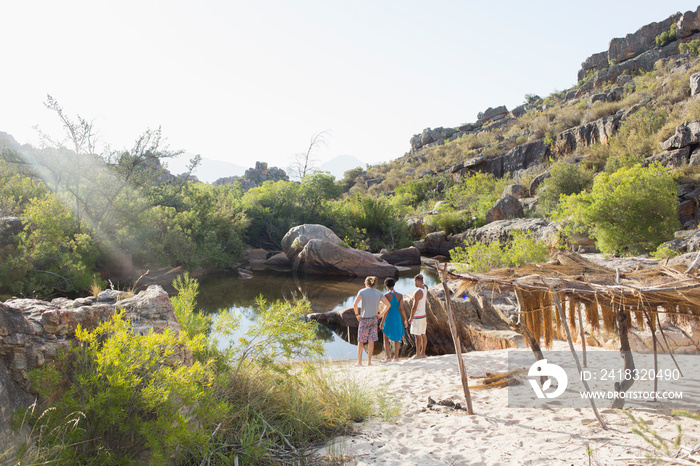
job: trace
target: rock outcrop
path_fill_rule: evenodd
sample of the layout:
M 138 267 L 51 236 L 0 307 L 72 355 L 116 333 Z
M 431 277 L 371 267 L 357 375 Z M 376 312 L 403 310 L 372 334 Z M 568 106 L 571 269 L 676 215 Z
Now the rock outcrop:
M 608 138 L 614 134 L 618 129 L 624 112 L 620 111 L 613 115 L 601 118 L 597 120 L 574 127 L 559 133 L 555 139 L 555 143 L 558 151 L 563 154 L 569 154 L 574 152 L 578 149 L 588 147 L 596 143 L 607 144 Z
M 654 65 L 659 59 L 668 58 L 678 54 L 678 46 L 680 42 L 687 42 L 699 37 L 700 27 L 700 7 L 695 11 L 689 11 L 683 14 L 677 13 L 662 21 L 651 23 L 642 27 L 634 33 L 628 34 L 623 38 L 615 38 L 610 41 L 608 50 L 594 54 L 582 63 L 578 76 L 579 81 L 589 78 L 579 89 L 579 95 L 598 87 L 607 82 L 613 82 L 621 75 L 635 72 L 652 70 Z M 674 23 L 676 28 L 675 37 L 671 37 L 671 42 L 659 48 L 656 43 L 657 36 L 669 32 Z
M 451 237 L 451 241 L 466 244 L 473 244 L 477 242 L 488 244 L 497 241 L 506 241 L 512 239 L 511 232 L 515 231 L 524 232 L 530 232 L 537 240 L 549 241 L 553 234 L 557 231 L 555 226 L 543 218 L 522 218 L 516 219 L 495 221 L 477 229 L 471 229 Z
M 678 149 L 700 143 L 700 120 L 694 120 L 685 122 L 677 127 L 675 134 L 665 141 L 661 143 L 661 148 L 664 150 Z
M 627 35 L 623 38 L 614 38 L 610 41 L 608 51 L 608 63 L 619 63 L 633 58 L 656 46 L 656 37 L 669 30 L 673 24 L 677 23 L 682 15 L 677 13 L 660 22 L 653 22 L 642 27 L 635 32 Z
M 302 225 L 290 229 L 282 240 L 282 246 L 292 265 L 293 270 L 302 273 L 312 275 L 327 275 L 352 277 L 374 275 L 380 277 L 392 277 L 398 275 L 398 269 L 394 266 L 366 251 L 361 251 L 342 245 L 340 239 L 329 229 L 322 225 Z
M 499 178 L 512 175 L 516 171 L 526 169 L 532 165 L 546 160 L 550 153 L 549 147 L 542 139 L 529 143 L 519 145 L 495 157 L 476 157 L 464 162 L 464 168 L 470 170 L 485 173 L 490 173 Z
M 269 167 L 267 163 L 258 161 L 254 168 L 247 169 L 243 177 L 234 176 L 218 179 L 212 184 L 216 186 L 222 185 L 231 184 L 237 181 L 240 182 L 242 188 L 245 192 L 255 187 L 260 186 L 266 181 L 281 181 L 279 180 L 289 181 L 289 177 L 284 170 L 277 167 Z
M 5 430 L 9 425 L 9 415 L 17 409 L 28 406 L 34 399 L 27 373 L 56 358 L 60 351 L 69 348 L 74 340 L 76 328 L 80 325 L 87 329 L 93 329 L 113 316 L 116 310 L 123 309 L 135 333 L 144 334 L 151 330 L 162 332 L 166 327 L 178 333 L 182 328 L 176 318 L 168 295 L 161 286 L 154 285 L 132 297 L 124 293 L 108 290 L 100 294 L 97 298 L 91 297 L 73 300 L 58 298 L 50 302 L 31 299 L 13 299 L 0 304 L 0 439 L 9 432 Z M 191 362 L 191 354 L 183 353 L 185 363 Z
M 482 124 L 487 124 L 504 119 L 509 116 L 509 112 L 504 104 L 495 108 L 490 107 L 484 111 L 478 113 L 477 118 Z

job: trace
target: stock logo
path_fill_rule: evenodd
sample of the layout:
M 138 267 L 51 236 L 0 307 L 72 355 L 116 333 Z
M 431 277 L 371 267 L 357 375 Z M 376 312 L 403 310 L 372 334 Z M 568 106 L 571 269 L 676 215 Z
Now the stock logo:
M 555 398 L 563 394 L 568 384 L 568 378 L 566 372 L 559 366 L 555 364 L 547 362 L 547 359 L 543 359 L 534 363 L 529 369 L 527 377 L 529 382 L 538 398 Z M 557 387 L 553 392 L 546 393 L 552 386 L 553 379 L 556 383 Z M 547 378 L 540 387 L 540 378 L 545 377 Z

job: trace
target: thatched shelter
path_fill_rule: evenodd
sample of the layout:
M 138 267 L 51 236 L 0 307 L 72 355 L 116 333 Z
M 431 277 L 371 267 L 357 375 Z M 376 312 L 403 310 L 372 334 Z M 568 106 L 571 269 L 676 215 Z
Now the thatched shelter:
M 571 332 L 581 331 L 577 322 L 577 312 L 582 310 L 587 322 L 594 331 L 602 325 L 605 330 L 619 334 L 617 315 L 621 311 L 629 322 L 628 329 L 633 325 L 641 329 L 649 325 L 653 331 L 657 328 L 659 314 L 666 313 L 677 323 L 700 318 L 700 277 L 695 270 L 691 272 L 681 265 L 667 265 L 622 273 L 594 263 L 575 253 L 569 252 L 559 252 L 551 262 L 544 264 L 531 264 L 515 269 L 496 269 L 487 274 L 450 274 L 450 278 L 460 280 L 462 292 L 474 288 L 512 288 L 518 297 L 520 324 L 526 327 L 537 341 L 544 340 L 544 345 L 549 347 L 555 335 L 562 335 L 562 323 L 555 308 L 554 293 L 564 306 Z
M 667 264 L 625 272 L 601 266 L 573 252 L 559 252 L 553 260 L 545 264 L 531 264 L 515 269 L 498 269 L 486 274 L 448 274 L 450 278 L 461 281 L 460 292 L 478 292 L 484 289 L 511 289 L 515 291 L 519 308 L 517 321 L 505 317 L 516 331 L 520 332 L 538 360 L 543 358 L 539 345 L 542 340 L 548 348 L 554 338 L 564 339 L 574 334 L 584 335 L 584 318 L 592 330 L 603 328 L 619 337 L 625 369 L 634 368 L 628 337 L 629 330 L 634 326 L 640 329 L 650 327 L 654 340 L 654 350 L 657 346 L 656 329 L 665 338 L 659 319 L 659 314 L 667 314 L 673 323 L 700 322 L 700 277 L 694 268 L 697 258 L 689 268 L 686 264 L 671 265 Z M 629 381 L 616 386 L 616 390 L 625 391 L 633 384 Z M 581 338 L 584 349 L 585 359 L 585 338 Z M 672 353 L 671 347 L 666 344 L 668 351 Z

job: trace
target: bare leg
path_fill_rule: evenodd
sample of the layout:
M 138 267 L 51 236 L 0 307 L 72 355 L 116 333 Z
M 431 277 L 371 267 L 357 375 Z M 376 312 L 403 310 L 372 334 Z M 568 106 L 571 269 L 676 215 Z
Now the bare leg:
M 358 366 L 362 366 L 363 347 L 364 346 L 362 342 L 358 342 L 358 361 L 356 365 Z
M 391 358 L 391 349 L 390 342 L 386 334 L 384 332 L 383 337 L 384 349 L 386 357 L 385 362 Z
M 421 356 L 425 357 L 427 355 L 425 354 L 427 347 L 427 336 L 426 334 L 422 334 L 421 336 L 422 348 Z
M 368 357 L 368 365 L 371 365 L 371 361 L 374 347 L 374 341 L 370 340 L 368 343 L 368 351 L 367 349 Z
M 400 346 L 400 341 L 396 341 L 395 343 L 394 341 L 394 359 L 398 359 Z

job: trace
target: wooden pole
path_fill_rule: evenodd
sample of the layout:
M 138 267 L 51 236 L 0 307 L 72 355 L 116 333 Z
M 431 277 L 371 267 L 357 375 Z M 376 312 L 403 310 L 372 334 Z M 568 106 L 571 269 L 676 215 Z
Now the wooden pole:
M 440 270 L 441 280 L 445 294 L 446 306 L 448 314 L 450 327 L 457 356 L 462 385 L 466 401 L 468 414 L 472 415 L 474 414 L 468 383 L 468 377 L 462 355 L 460 337 L 455 324 L 451 303 L 450 291 L 447 285 L 447 266 L 445 263 L 444 269 Z
M 585 334 L 581 309 L 581 305 L 579 304 L 576 311 L 577 311 L 581 338 L 582 344 L 582 351 L 583 367 L 587 369 L 587 362 L 586 345 Z M 574 312 L 571 310 L 570 308 L 570 312 Z
M 624 362 L 625 373 L 634 373 L 635 367 L 628 336 L 628 325 L 626 312 L 622 303 L 620 303 L 616 311 L 616 318 L 620 340 L 620 349 Z M 617 392 L 626 392 L 634 384 L 634 377 L 629 377 L 619 382 L 615 382 L 614 386 Z M 623 408 L 625 403 L 625 398 L 619 397 L 614 399 L 611 407 L 617 409 Z
M 658 374 L 658 360 L 657 343 L 657 339 L 655 334 L 655 330 L 650 317 L 646 310 L 642 309 L 643 312 L 651 331 L 652 335 L 653 342 L 654 368 L 654 401 L 656 401 L 656 393 L 658 393 L 658 377 L 655 375 Z
M 570 349 L 576 363 L 579 374 L 587 393 L 591 393 L 590 389 L 586 381 L 582 375 L 582 367 L 575 349 L 568 325 L 563 325 L 567 338 Z M 558 295 L 550 286 L 550 291 L 552 294 L 554 302 L 562 322 L 566 322 L 566 317 L 563 311 Z M 598 411 L 592 396 L 588 396 L 589 400 L 594 413 L 599 423 L 603 429 L 608 429 L 604 421 Z

